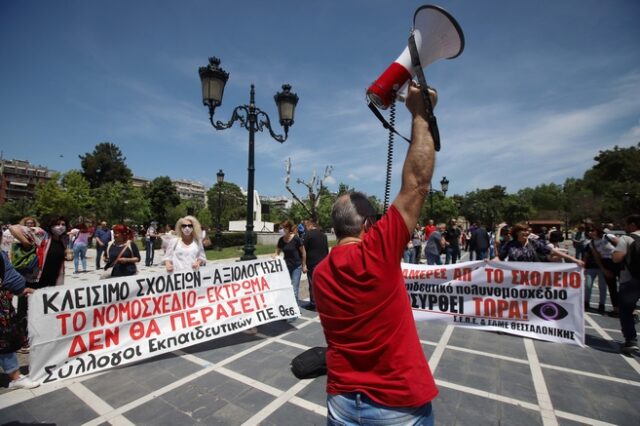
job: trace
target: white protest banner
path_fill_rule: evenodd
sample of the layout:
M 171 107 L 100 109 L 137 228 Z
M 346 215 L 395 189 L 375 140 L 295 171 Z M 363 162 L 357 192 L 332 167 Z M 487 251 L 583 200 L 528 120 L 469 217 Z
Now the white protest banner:
M 44 383 L 49 383 L 130 363 L 231 334 L 263 324 L 300 315 L 284 259 L 270 259 L 218 264 L 201 268 L 197 271 L 188 271 L 119 277 L 84 285 L 49 287 L 36 291 L 29 299 L 29 332 L 31 339 L 30 379 Z
M 403 276 L 416 321 L 436 321 L 469 328 L 502 332 L 549 341 L 574 344 L 584 346 L 583 276 L 582 269 L 575 264 L 559 263 L 477 261 L 446 265 L 427 265 L 402 264 Z

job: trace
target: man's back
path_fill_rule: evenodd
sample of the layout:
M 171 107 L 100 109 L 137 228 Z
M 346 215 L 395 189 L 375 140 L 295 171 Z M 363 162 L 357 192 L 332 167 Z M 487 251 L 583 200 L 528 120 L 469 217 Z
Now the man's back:
M 427 403 L 437 395 L 437 389 L 420 344 L 407 295 L 400 266 L 400 258 L 409 238 L 409 233 L 399 212 L 393 205 L 388 213 L 365 234 L 361 242 L 351 243 L 336 246 L 325 260 L 315 269 L 313 289 L 316 303 L 328 345 L 327 357 L 328 373 L 327 390 L 329 394 L 342 394 L 354 392 L 363 392 L 373 400 L 383 405 L 400 407 L 417 406 Z
M 312 228 L 307 231 L 304 243 L 306 254 L 307 265 L 312 266 L 317 265 L 328 253 L 328 240 L 325 233 L 316 228 Z

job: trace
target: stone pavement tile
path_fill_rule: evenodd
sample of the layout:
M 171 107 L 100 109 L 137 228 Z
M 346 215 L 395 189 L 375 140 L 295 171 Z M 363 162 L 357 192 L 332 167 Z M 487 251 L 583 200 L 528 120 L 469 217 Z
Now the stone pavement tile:
M 558 418 L 558 426 L 584 426 L 584 423 L 582 422 L 574 421 L 567 419 L 562 418 Z
M 262 340 L 260 337 L 242 332 L 231 335 L 222 337 L 182 349 L 185 352 L 206 360 L 213 364 L 223 361 L 235 354 L 253 346 L 258 342 Z M 258 328 L 261 333 L 264 326 Z
M 262 325 L 258 327 L 259 332 L 270 337 L 275 337 L 287 332 L 292 331 L 296 329 L 294 325 L 289 323 L 284 320 L 280 320 Z
M 534 344 L 538 358 L 541 363 L 593 373 L 636 381 L 640 378 L 637 373 L 624 359 L 617 351 L 607 351 L 591 348 L 592 347 L 581 348 L 575 345 L 566 345 L 550 342 L 534 341 Z M 604 348 L 608 350 L 611 348 Z
M 526 359 L 527 357 L 523 339 L 520 337 L 508 334 L 500 334 L 496 332 L 469 329 L 460 327 L 456 327 L 448 343 L 450 345 L 485 352 L 493 353 L 504 356 L 520 359 Z
M 543 373 L 554 409 L 620 425 L 638 425 L 640 418 L 638 410 L 638 399 L 640 392 L 636 386 L 551 370 L 543 368 Z
M 79 398 L 66 388 L 63 388 L 28 400 L 22 403 L 0 410 L 0 424 L 5 424 L 15 422 L 14 424 L 40 423 L 66 425 L 81 425 L 98 416 L 97 413 L 85 404 Z
M 449 382 L 536 404 L 537 400 L 535 389 L 530 373 L 530 369 L 528 365 L 499 359 L 452 350 L 445 350 L 435 373 L 436 378 Z
M 248 354 L 226 365 L 226 367 L 234 371 L 257 380 L 281 390 L 286 390 L 299 381 L 290 370 L 290 363 L 293 358 L 302 352 L 300 349 L 276 342 L 272 342 L 259 350 Z
M 250 386 L 234 380 L 216 372 L 211 372 L 158 397 L 167 404 L 178 409 L 200 424 L 239 424 L 247 419 L 273 401 L 274 397 Z
M 297 406 L 290 403 L 286 403 L 265 419 L 260 424 L 264 426 L 297 426 L 304 425 L 315 426 L 326 425 L 326 419 L 325 417 Z
M 326 404 L 326 387 L 327 379 L 326 375 L 324 375 L 313 379 L 313 381 L 300 391 L 296 395 L 296 396 L 324 407 Z
M 167 403 L 160 398 L 156 398 L 129 411 L 122 415 L 135 425 L 144 426 L 173 426 L 178 425 L 183 426 L 199 424 L 189 414 L 184 412 L 179 408 L 173 406 Z M 230 422 L 228 424 L 238 424 Z M 217 423 L 221 425 L 226 423 Z
M 439 425 L 454 426 L 458 425 L 489 426 L 501 425 L 526 426 L 542 425 L 542 420 L 538 411 L 526 409 L 522 407 L 477 396 L 457 391 L 440 386 L 440 394 L 433 402 L 435 424 Z
M 116 408 L 147 395 L 154 390 L 161 388 L 201 369 L 201 367 L 173 354 L 164 354 L 132 365 L 110 370 L 101 375 L 82 381 L 85 386 L 112 406 Z
M 326 347 L 327 346 L 321 324 L 317 322 L 313 322 L 301 328 L 301 329 L 287 335 L 284 339 L 296 343 L 311 347 L 320 346 Z
M 420 321 L 422 322 L 416 322 L 417 329 L 419 337 L 422 340 L 437 343 L 440 339 L 447 325 L 439 323 L 429 323 Z

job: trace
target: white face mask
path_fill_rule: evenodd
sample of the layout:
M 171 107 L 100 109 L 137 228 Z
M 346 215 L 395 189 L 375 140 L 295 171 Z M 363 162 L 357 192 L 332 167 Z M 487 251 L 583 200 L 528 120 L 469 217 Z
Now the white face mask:
M 191 235 L 193 231 L 193 228 L 191 227 L 186 227 L 182 228 L 182 233 L 187 236 Z
M 58 225 L 53 227 L 52 226 L 52 231 L 55 235 L 59 236 L 63 234 L 66 230 L 66 226 L 64 225 Z

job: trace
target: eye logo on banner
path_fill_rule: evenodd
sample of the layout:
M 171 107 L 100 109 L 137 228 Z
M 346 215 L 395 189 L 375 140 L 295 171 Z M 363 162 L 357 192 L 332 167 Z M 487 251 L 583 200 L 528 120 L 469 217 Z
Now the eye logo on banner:
M 546 321 L 558 321 L 568 316 L 568 312 L 565 308 L 558 304 L 554 302 L 545 302 L 537 305 L 532 308 L 532 312 L 537 316 L 542 319 Z

